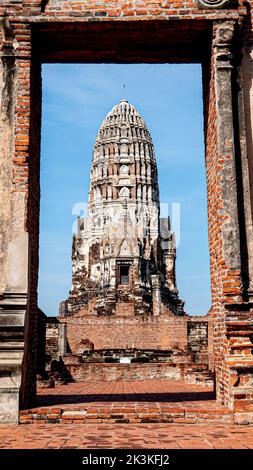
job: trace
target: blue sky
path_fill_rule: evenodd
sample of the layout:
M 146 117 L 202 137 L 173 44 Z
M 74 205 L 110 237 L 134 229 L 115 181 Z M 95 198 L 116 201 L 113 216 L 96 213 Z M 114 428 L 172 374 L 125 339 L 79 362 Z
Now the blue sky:
M 43 66 L 43 107 L 42 130 L 41 181 L 40 252 L 39 289 L 39 306 L 48 315 L 57 315 L 59 302 L 67 298 L 71 283 L 71 261 L 72 227 L 76 216 L 72 214 L 72 209 L 75 204 L 87 201 L 92 148 L 96 138 L 97 131 L 104 117 L 123 96 L 123 84 L 126 84 L 126 98 L 139 110 L 147 124 L 153 139 L 157 161 L 161 203 L 167 203 L 171 214 L 172 203 L 180 203 L 180 241 L 177 252 L 177 281 L 180 295 L 186 302 L 186 313 L 199 315 L 206 314 L 210 306 L 210 284 L 205 180 L 201 69 L 200 65 L 150 64 L 132 64 L 128 65 L 104 64 L 51 64 Z

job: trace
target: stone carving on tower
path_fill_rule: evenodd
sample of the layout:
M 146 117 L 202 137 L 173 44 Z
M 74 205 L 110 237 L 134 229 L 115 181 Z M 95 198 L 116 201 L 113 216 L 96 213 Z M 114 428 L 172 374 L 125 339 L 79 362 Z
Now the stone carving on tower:
M 159 315 L 168 311 L 177 315 L 184 315 L 183 301 L 179 298 L 176 283 L 175 269 L 176 249 L 174 236 L 170 229 L 170 218 L 160 219 L 160 209 L 158 179 L 156 161 L 152 140 L 146 124 L 135 107 L 122 99 L 108 114 L 100 127 L 94 147 L 90 178 L 89 202 L 86 218 L 78 218 L 76 232 L 73 238 L 72 257 L 72 286 L 68 299 L 60 304 L 60 316 L 72 315 L 84 307 L 98 315 L 115 315 L 124 303 L 134 315 Z

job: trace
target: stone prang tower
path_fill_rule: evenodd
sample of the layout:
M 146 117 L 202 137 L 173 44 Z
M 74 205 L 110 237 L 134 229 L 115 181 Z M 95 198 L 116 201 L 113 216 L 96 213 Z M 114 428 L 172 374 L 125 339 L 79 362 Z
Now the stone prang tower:
M 69 297 L 60 307 L 60 316 L 70 316 L 83 309 L 98 315 L 113 315 L 122 313 L 132 315 L 158 315 L 168 312 L 177 315 L 184 314 L 183 303 L 179 298 L 176 286 L 175 269 L 176 250 L 174 237 L 170 230 L 169 218 L 160 219 L 160 207 L 157 168 L 153 144 L 148 128 L 136 108 L 125 100 L 121 100 L 107 115 L 100 127 L 94 147 L 90 178 L 88 213 L 86 218 L 78 218 L 77 231 L 73 238 L 72 260 L 73 264 L 72 277 L 72 286 Z

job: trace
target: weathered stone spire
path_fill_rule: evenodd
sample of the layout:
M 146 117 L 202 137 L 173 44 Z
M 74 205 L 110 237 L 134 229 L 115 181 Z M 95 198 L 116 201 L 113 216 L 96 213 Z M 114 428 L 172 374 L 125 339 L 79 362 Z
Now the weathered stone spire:
M 177 315 L 183 312 L 182 303 L 178 298 L 175 277 L 175 260 L 176 252 L 168 220 L 163 220 L 162 233 L 160 229 L 160 211 L 157 169 L 154 148 L 148 128 L 137 109 L 123 98 L 108 114 L 100 126 L 94 146 L 90 178 L 88 218 L 78 220 L 78 230 L 73 242 L 73 284 L 69 299 L 65 305 L 67 313 L 73 311 L 96 296 L 95 311 L 99 314 L 115 314 L 116 303 L 123 300 L 133 302 L 135 314 L 152 314 L 154 295 L 156 315 L 162 313 L 162 303 Z

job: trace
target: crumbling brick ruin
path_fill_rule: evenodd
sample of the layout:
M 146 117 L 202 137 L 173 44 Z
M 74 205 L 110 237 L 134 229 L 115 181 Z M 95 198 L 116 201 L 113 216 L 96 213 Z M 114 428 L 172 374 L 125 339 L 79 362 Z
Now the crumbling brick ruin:
M 210 366 L 215 374 L 217 402 L 227 406 L 247 422 L 253 422 L 253 322 L 252 317 L 253 301 L 253 239 L 252 206 L 253 179 L 252 152 L 252 35 L 251 2 L 224 0 L 155 1 L 131 2 L 122 0 L 109 2 L 56 0 L 2 0 L 0 6 L 0 108 L 0 152 L 1 168 L 0 191 L 0 273 L 0 422 L 18 422 L 18 408 L 34 404 L 36 392 L 36 374 L 40 324 L 37 303 L 39 210 L 39 183 L 41 92 L 41 64 L 47 62 L 181 63 L 201 62 L 203 69 L 203 82 L 209 241 L 212 299 L 211 321 L 209 325 L 209 350 Z M 140 320 L 139 315 L 133 315 L 134 320 Z
M 190 317 L 186 315 L 178 317 L 172 314 L 161 314 L 160 316 L 125 314 L 121 312 L 108 316 L 99 316 L 95 314 L 73 315 L 67 318 L 50 317 L 46 329 L 46 369 L 39 376 L 39 386 L 48 387 L 72 381 L 81 382 L 86 381 L 95 382 L 99 381 L 108 382 L 122 380 L 131 380 L 154 379 L 160 380 L 173 379 L 183 379 L 192 383 L 209 384 L 213 386 L 213 376 L 208 367 L 209 363 L 208 341 L 211 319 L 209 315 L 201 317 Z

